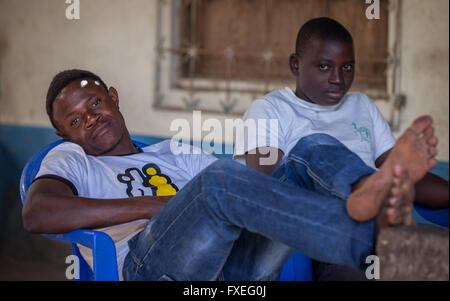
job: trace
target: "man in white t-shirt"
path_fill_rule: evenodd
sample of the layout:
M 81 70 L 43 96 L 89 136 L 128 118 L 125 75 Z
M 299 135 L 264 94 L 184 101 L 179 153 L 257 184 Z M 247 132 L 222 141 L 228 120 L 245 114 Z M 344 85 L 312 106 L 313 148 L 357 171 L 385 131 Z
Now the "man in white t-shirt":
M 312 183 L 314 187 L 307 187 L 300 181 L 293 185 L 282 183 L 273 177 L 267 176 L 232 160 L 219 160 L 196 149 L 167 141 L 141 149 L 133 144 L 119 108 L 118 92 L 112 87 L 108 88 L 98 76 L 90 72 L 76 69 L 61 72 L 54 77 L 47 93 L 47 112 L 57 134 L 68 141 L 56 147 L 44 158 L 37 177 L 27 192 L 23 210 L 23 221 L 26 229 L 34 233 L 62 233 L 81 228 L 99 229 L 111 235 L 116 245 L 120 275 L 126 280 L 278 280 L 283 265 L 294 249 L 314 259 L 362 268 L 367 257 L 374 252 L 375 230 L 385 226 L 393 219 L 400 218 L 405 214 L 398 208 L 390 212 L 381 211 L 376 221 L 358 222 L 348 217 L 343 198 L 356 204 L 367 198 L 379 203 L 393 193 L 399 204 L 410 204 L 413 188 L 406 172 L 414 172 L 414 176 L 422 177 L 434 159 L 435 147 L 426 141 L 433 138 L 430 118 L 418 119 L 395 146 L 386 166 L 377 171 L 367 165 L 336 140 L 328 140 L 328 147 L 310 141 L 301 153 L 305 156 L 313 155 L 317 157 L 307 161 L 313 166 L 327 157 L 332 168 L 316 169 L 314 174 L 300 173 L 301 179 Z M 334 158 L 317 151 L 331 149 L 340 155 Z M 403 165 L 403 156 L 415 164 Z M 82 250 L 83 254 L 89 258 L 88 251 Z
M 256 136 L 252 137 L 246 136 L 236 138 L 235 156 L 241 156 L 250 151 L 249 147 L 252 142 L 248 140 L 254 138 L 253 144 L 257 147 L 275 147 L 287 155 L 294 147 L 300 139 L 309 135 L 319 133 L 325 133 L 334 137 L 354 152 L 369 166 L 376 168 L 375 160 L 394 146 L 395 140 L 391 133 L 388 125 L 375 105 L 364 93 L 350 93 L 344 96 L 340 102 L 334 105 L 324 106 L 309 102 L 300 98 L 289 88 L 275 91 L 255 100 L 245 114 L 243 119 L 266 120 L 277 120 L 277 127 L 271 127 L 269 122 L 263 130 L 257 129 Z M 281 155 L 277 161 L 282 160 Z
M 214 156 L 199 152 L 195 152 L 193 148 L 185 145 L 171 145 L 171 139 L 143 148 L 135 147 L 139 151 L 133 155 L 113 156 L 88 156 L 79 144 L 65 142 L 52 149 L 45 157 L 33 182 L 42 179 L 52 179 L 61 181 L 71 188 L 75 196 L 88 196 L 92 198 L 113 199 L 121 197 L 126 198 L 141 197 L 147 195 L 153 195 L 161 197 L 173 196 L 198 173 L 216 160 Z M 124 260 L 129 251 L 127 242 L 148 224 L 148 219 L 139 219 L 117 225 L 96 229 L 107 233 L 113 240 L 116 247 L 117 260 L 120 280 L 121 280 Z M 93 267 L 93 259 L 91 249 L 78 245 L 81 253 L 92 269 Z M 180 147 L 178 156 L 173 156 L 172 151 L 176 147 Z
M 373 168 L 380 168 L 386 160 L 396 142 L 387 123 L 373 102 L 364 93 L 348 93 L 354 79 L 355 63 L 353 40 L 349 32 L 340 23 L 328 18 L 316 18 L 305 23 L 299 30 L 296 43 L 296 52 L 290 56 L 290 69 L 296 77 L 296 91 L 287 88 L 275 91 L 255 100 L 244 115 L 244 121 L 252 119 L 255 125 L 263 125 L 256 128 L 256 136 L 249 132 L 237 132 L 235 147 L 235 158 L 244 162 L 249 166 L 268 175 L 272 174 L 283 158 L 287 159 L 289 153 L 294 149 L 301 139 L 310 135 L 321 133 L 334 137 L 362 159 L 364 163 Z M 420 180 L 414 179 L 416 190 L 416 203 L 433 208 L 448 208 L 448 182 L 430 173 Z M 373 218 L 378 211 L 380 204 L 374 204 L 370 199 L 354 208 L 353 202 L 347 202 L 347 210 L 352 218 L 363 221 Z M 277 120 L 271 126 L 269 120 Z M 336 156 L 330 151 L 329 156 Z

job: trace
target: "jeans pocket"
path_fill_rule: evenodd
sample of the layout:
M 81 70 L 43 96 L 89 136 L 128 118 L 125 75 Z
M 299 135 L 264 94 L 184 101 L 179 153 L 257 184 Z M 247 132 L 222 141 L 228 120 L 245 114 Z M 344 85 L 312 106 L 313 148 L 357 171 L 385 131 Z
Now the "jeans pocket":
M 174 281 L 173 279 L 168 276 L 164 274 L 156 281 Z

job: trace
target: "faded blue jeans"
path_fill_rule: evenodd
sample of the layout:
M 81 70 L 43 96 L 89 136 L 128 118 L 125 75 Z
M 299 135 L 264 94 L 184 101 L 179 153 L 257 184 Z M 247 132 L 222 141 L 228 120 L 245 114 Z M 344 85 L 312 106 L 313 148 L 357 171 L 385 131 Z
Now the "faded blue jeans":
M 353 183 L 365 176 L 372 174 L 374 170 L 364 164 L 362 160 L 333 137 L 323 134 L 314 134 L 302 138 L 276 169 L 272 177 L 263 174 L 230 159 L 218 160 L 198 174 L 175 195 L 144 229 L 128 242 L 130 250 L 125 260 L 123 274 L 125 280 L 277 280 L 284 264 L 295 250 L 318 261 L 363 268 L 367 255 L 373 254 L 374 244 L 374 222 L 359 223 L 352 220 L 346 212 L 345 201 L 351 192 Z

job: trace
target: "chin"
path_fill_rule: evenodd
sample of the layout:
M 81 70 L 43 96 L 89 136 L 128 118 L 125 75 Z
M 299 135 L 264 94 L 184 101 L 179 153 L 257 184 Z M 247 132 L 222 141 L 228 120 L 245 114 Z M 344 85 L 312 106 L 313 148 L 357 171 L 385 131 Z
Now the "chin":
M 330 106 L 338 104 L 343 98 L 342 96 L 341 98 L 337 99 L 339 98 L 326 98 L 322 99 L 320 105 L 325 106 Z
M 96 156 L 110 153 L 111 152 L 116 148 L 119 143 L 120 139 L 110 139 L 110 137 L 106 137 L 104 136 L 100 138 L 102 139 L 97 139 L 100 141 L 93 141 L 90 148 L 91 151 L 88 154 Z
M 338 99 L 340 100 L 336 100 L 328 101 L 326 105 L 330 106 L 338 104 L 342 99 Z

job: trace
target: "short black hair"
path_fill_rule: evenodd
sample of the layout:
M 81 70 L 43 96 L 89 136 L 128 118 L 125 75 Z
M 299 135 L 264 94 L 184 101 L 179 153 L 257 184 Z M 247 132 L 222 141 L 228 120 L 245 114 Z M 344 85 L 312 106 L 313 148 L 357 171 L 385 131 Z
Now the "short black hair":
M 341 24 L 335 20 L 325 17 L 321 17 L 312 19 L 303 24 L 298 33 L 296 43 L 296 47 L 295 52 L 301 56 L 308 45 L 309 42 L 314 38 L 324 40 L 329 40 L 353 43 L 353 39 L 351 35 L 347 29 Z
M 87 78 L 98 81 L 104 87 L 106 91 L 108 90 L 107 86 L 100 77 L 93 73 L 89 71 L 77 69 L 70 69 L 58 73 L 52 80 L 48 89 L 46 99 L 46 110 L 51 123 L 56 130 L 57 128 L 53 116 L 53 104 L 55 99 L 60 92 L 68 85 L 75 80 L 83 78 Z

